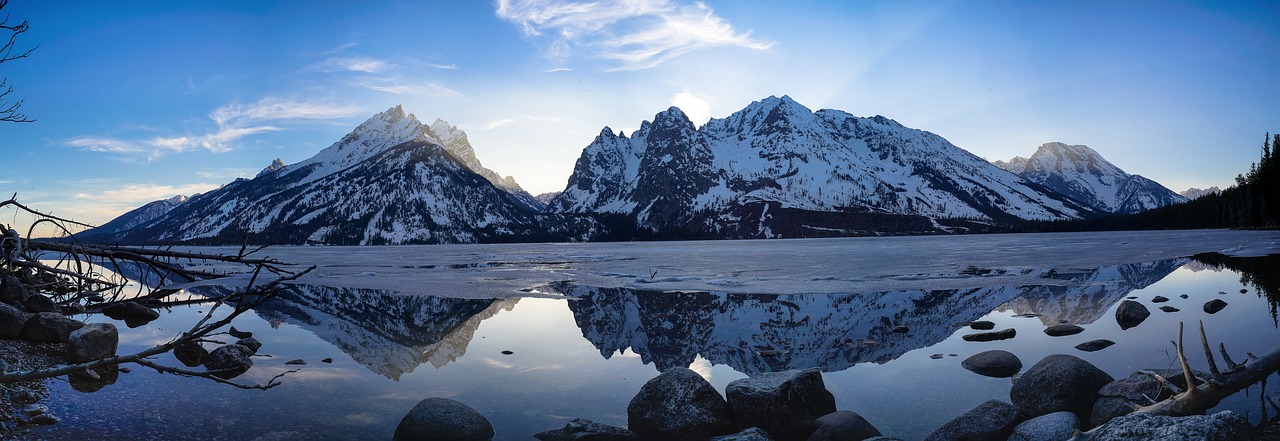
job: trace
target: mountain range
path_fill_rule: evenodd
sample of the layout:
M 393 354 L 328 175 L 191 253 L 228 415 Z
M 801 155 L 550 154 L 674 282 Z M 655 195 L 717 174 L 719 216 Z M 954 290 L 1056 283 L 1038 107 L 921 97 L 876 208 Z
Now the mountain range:
M 1036 183 L 1085 203 L 1099 212 L 1122 214 L 1131 214 L 1174 203 L 1184 202 L 1188 199 L 1143 176 L 1128 174 L 1103 158 L 1100 154 L 1086 146 L 1052 142 L 1041 145 L 1030 158 L 1016 157 L 1007 162 L 995 161 L 995 165 Z
M 883 116 L 864 118 L 828 108 L 814 112 L 788 97 L 768 97 L 732 114 L 696 127 L 678 107 L 661 112 L 629 135 L 606 128 L 582 151 L 564 191 L 536 196 L 481 164 L 464 132 L 440 119 L 427 126 L 399 105 L 371 117 L 340 140 L 305 161 L 289 165 L 278 159 L 252 179 L 239 179 L 207 193 L 152 203 L 76 236 L 83 240 L 128 243 L 236 244 L 243 243 L 391 244 L 590 240 L 770 238 L 985 231 L 1020 220 L 1062 220 L 1138 211 L 1186 199 L 1149 180 L 1123 172 L 1088 147 L 1047 143 L 1028 159 L 988 162 L 930 132 L 909 128 Z

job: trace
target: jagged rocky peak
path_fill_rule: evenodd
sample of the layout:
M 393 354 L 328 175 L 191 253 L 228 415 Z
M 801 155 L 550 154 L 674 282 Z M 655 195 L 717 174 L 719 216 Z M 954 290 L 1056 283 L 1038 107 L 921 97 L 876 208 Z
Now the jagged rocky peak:
M 261 176 L 284 168 L 285 166 L 281 158 L 276 158 L 271 164 L 259 172 L 257 176 Z
M 1178 193 L 1189 200 L 1193 200 L 1207 195 L 1220 193 L 1222 191 L 1218 186 L 1213 186 L 1208 188 L 1203 189 L 1192 187 Z
M 1022 172 L 1026 169 L 1029 159 L 1021 156 L 1016 156 L 1006 162 L 1001 160 L 993 161 L 993 164 L 1000 168 L 1017 174 Z
M 188 196 L 182 195 L 180 194 L 165 200 L 172 204 L 180 204 L 185 202 L 189 199 Z
M 1077 173 L 1090 173 L 1095 175 L 1110 174 L 1128 176 L 1123 171 L 1103 158 L 1099 153 L 1084 145 L 1070 145 L 1060 142 L 1049 142 L 1040 146 L 1027 162 L 1027 173 L 1038 173 L 1054 171 L 1061 172 L 1073 170 Z

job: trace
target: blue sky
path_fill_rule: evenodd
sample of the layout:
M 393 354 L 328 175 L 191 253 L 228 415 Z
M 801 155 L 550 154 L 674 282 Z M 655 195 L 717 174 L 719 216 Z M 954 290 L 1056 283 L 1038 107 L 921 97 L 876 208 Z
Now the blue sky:
M 30 58 L 0 65 L 33 124 L 0 124 L 0 148 L 5 156 L 0 192 L 57 214 L 96 224 L 151 200 L 212 189 L 237 177 L 251 177 L 277 157 L 290 164 L 308 158 L 375 113 L 400 103 L 426 123 L 440 117 L 466 131 L 482 163 L 537 193 L 562 190 L 578 154 L 604 126 L 628 131 L 675 103 L 698 121 L 726 115 L 766 96 L 788 94 L 811 109 L 836 108 L 861 116 L 885 115 L 908 126 L 931 131 L 988 160 L 1030 155 L 1042 143 L 1053 141 L 1088 145 L 1128 172 L 1142 174 L 1178 191 L 1191 187 L 1227 186 L 1257 158 L 1264 131 L 1280 131 L 1280 56 L 1280 6 L 1272 2 L 1072 1 L 787 1 L 576 1 L 554 0 L 351 2 L 96 2 L 12 0 L 3 12 L 32 26 L 17 44 L 38 47 Z

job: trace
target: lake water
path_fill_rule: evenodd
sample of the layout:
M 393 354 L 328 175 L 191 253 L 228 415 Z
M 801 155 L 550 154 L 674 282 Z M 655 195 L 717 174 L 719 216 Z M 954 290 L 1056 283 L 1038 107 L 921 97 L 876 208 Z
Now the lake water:
M 627 403 L 645 382 L 670 366 L 690 367 L 722 391 L 730 381 L 760 372 L 819 367 L 839 409 L 856 411 L 887 435 L 918 440 L 957 415 L 988 399 L 1008 400 L 1010 380 L 979 376 L 960 368 L 963 358 L 992 348 L 1014 352 L 1027 368 L 1048 354 L 1065 353 L 1084 358 L 1119 379 L 1138 369 L 1176 366 L 1170 343 L 1181 320 L 1192 330 L 1202 320 L 1211 342 L 1224 341 L 1236 360 L 1273 350 L 1280 340 L 1276 317 L 1278 258 L 1189 258 L 1197 252 L 1276 244 L 1274 233 L 1221 232 L 1206 236 L 1189 232 L 844 239 L 799 241 L 387 247 L 367 248 L 281 248 L 272 255 L 287 261 L 320 265 L 315 274 L 233 324 L 264 343 L 254 367 L 236 381 L 260 384 L 291 368 L 280 386 L 266 391 L 237 389 L 205 380 L 162 375 L 137 365 L 106 386 L 55 381 L 47 404 L 61 423 L 31 431 L 33 439 L 389 439 L 403 415 L 424 397 L 450 397 L 477 409 L 493 423 L 499 439 L 525 439 L 578 417 L 625 427 Z M 208 305 L 174 307 L 146 326 L 130 329 L 121 324 L 120 353 L 130 353 L 170 340 L 201 317 Z M 1015 339 L 968 343 L 960 337 L 973 331 L 958 322 L 993 320 L 997 329 L 1016 328 Z M 1128 296 L 1151 308 L 1152 316 L 1136 328 L 1120 330 L 1113 309 Z M 1250 396 L 1236 395 L 1218 407 L 1259 416 L 1257 387 Z M 1085 327 L 1083 334 L 1050 338 L 1042 330 L 1061 321 Z M 1117 344 L 1097 352 L 1082 352 L 1073 346 L 1102 337 Z M 1203 312 L 1203 303 L 1222 298 L 1229 306 L 1214 315 Z M 1187 353 L 1194 368 L 1206 366 L 1198 346 Z M 158 362 L 182 366 L 167 353 Z M 286 366 L 293 358 L 306 360 L 306 366 Z M 1164 304 L 1150 302 L 1155 295 L 1172 299 Z M 1163 304 L 1181 309 L 1162 313 Z

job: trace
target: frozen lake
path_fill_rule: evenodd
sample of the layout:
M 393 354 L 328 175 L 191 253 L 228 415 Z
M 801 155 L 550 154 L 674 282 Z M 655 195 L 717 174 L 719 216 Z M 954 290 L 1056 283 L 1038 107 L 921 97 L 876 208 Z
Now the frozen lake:
M 722 391 L 732 379 L 775 370 L 819 368 L 840 409 L 856 411 L 886 434 L 916 440 L 986 399 L 1008 400 L 1010 380 L 978 376 L 959 367 L 965 357 L 994 348 L 1014 352 L 1027 368 L 1048 354 L 1065 353 L 1083 357 L 1119 379 L 1138 369 L 1168 367 L 1178 322 L 1203 320 L 1211 341 L 1223 341 L 1234 354 L 1270 352 L 1280 340 L 1275 313 L 1280 266 L 1275 257 L 1192 258 L 1208 251 L 1255 257 L 1278 251 L 1280 233 L 1224 231 L 954 236 L 755 241 L 364 247 L 284 247 L 268 249 L 267 255 L 318 269 L 268 304 L 235 322 L 264 344 L 253 368 L 236 380 L 262 383 L 291 367 L 283 362 L 300 358 L 309 363 L 268 391 L 239 390 L 207 381 L 160 375 L 137 366 L 107 386 L 54 382 L 49 407 L 63 422 L 33 431 L 35 437 L 54 439 L 389 439 L 401 417 L 420 399 L 437 395 L 462 401 L 489 417 L 500 439 L 525 439 L 578 417 L 625 427 L 627 403 L 644 382 L 671 366 L 691 367 Z M 120 353 L 133 352 L 170 339 L 202 315 L 203 304 L 174 308 L 147 326 L 122 330 Z M 958 323 L 984 319 L 1018 332 L 1012 340 L 967 343 L 960 337 L 973 331 Z M 1113 318 L 1116 305 L 1128 296 L 1147 305 L 1153 315 L 1139 326 L 1122 331 Z M 1256 394 L 1231 398 L 1219 407 L 1258 415 Z M 1042 329 L 1063 322 L 1084 326 L 1083 334 L 1049 338 Z M 1116 344 L 1095 353 L 1076 350 L 1074 345 L 1103 337 Z M 1208 315 L 1200 306 L 1211 298 L 1228 301 L 1227 309 Z M 1150 299 L 1163 295 L 1180 312 L 1164 313 Z M 1203 368 L 1204 360 L 1190 353 L 1192 364 Z M 179 366 L 168 354 L 159 361 Z

